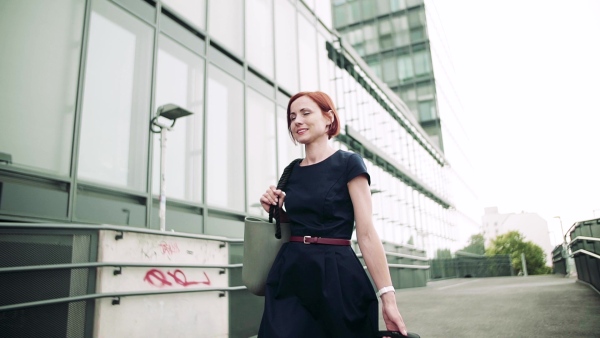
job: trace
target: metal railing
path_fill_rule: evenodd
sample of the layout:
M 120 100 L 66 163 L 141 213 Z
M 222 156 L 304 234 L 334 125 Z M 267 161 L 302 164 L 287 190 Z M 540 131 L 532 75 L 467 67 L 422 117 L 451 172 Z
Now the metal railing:
M 18 252 L 29 251 L 30 261 L 20 261 L 16 259 L 0 261 L 0 284 L 10 284 L 10 288 L 17 291 L 10 297 L 0 297 L 0 312 L 5 318 L 30 311 L 50 311 L 75 304 L 81 305 L 85 314 L 80 316 L 81 336 L 90 337 L 94 320 L 94 300 L 112 298 L 108 304 L 119 305 L 123 297 L 132 297 L 187 293 L 217 292 L 219 297 L 223 297 L 229 292 L 235 292 L 229 299 L 229 313 L 230 319 L 249 315 L 240 313 L 237 305 L 243 302 L 246 312 L 251 308 L 253 313 L 262 313 L 262 300 L 245 292 L 237 293 L 246 289 L 241 282 L 241 270 L 244 264 L 199 264 L 154 262 L 98 261 L 97 252 L 102 231 L 114 231 L 107 236 L 120 244 L 123 237 L 127 238 L 127 233 L 134 233 L 187 238 L 220 242 L 215 247 L 223 248 L 227 246 L 228 254 L 231 259 L 232 249 L 243 244 L 243 239 L 160 231 L 141 228 L 107 225 L 0 223 L 0 234 L 4 235 L 0 240 L 3 244 L 10 243 L 13 251 L 7 252 L 8 256 L 19 256 Z M 131 290 L 115 292 L 110 291 L 98 292 L 96 284 L 100 282 L 96 278 L 102 268 L 115 268 L 103 273 L 116 276 L 127 272 L 127 268 L 178 268 L 201 269 L 220 269 L 219 274 L 228 274 L 229 281 L 226 287 L 212 287 L 208 285 L 196 288 L 181 288 L 154 290 Z M 388 265 L 396 288 L 404 288 L 427 285 L 426 273 L 430 267 L 423 251 L 415 248 L 396 246 L 396 250 L 410 250 L 403 253 L 386 250 Z M 87 259 L 71 261 L 70 252 L 64 260 L 47 260 L 43 257 L 46 253 L 38 248 L 26 247 L 31 239 L 38 244 L 55 241 L 55 237 L 65 237 L 72 238 L 83 235 L 90 237 L 84 249 L 68 249 L 67 251 L 87 251 Z M 86 275 L 80 281 L 79 291 L 75 293 L 69 292 L 68 284 L 65 292 L 52 292 L 53 285 L 43 285 L 43 281 L 49 276 L 61 275 L 65 284 L 74 283 L 68 279 L 75 273 Z M 29 285 L 27 290 L 21 286 L 18 280 L 25 279 L 25 275 L 27 279 L 40 280 Z M 240 256 L 236 254 L 233 263 L 239 262 Z M 0 328 L 0 336 L 3 335 L 5 329 Z M 358 252 L 357 256 L 362 259 L 362 254 Z M 50 292 L 41 292 L 48 288 Z M 33 321 L 27 325 L 36 325 Z
M 568 242 L 567 247 L 570 251 L 570 257 L 574 258 L 577 273 L 578 281 L 587 284 L 600 293 L 600 218 L 575 223 L 569 230 L 568 235 L 571 240 Z

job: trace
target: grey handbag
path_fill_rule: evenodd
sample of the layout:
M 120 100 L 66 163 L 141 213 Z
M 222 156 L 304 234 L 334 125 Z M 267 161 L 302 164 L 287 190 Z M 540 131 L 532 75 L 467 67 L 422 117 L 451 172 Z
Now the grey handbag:
M 244 246 L 242 276 L 243 283 L 249 291 L 258 296 L 264 296 L 266 280 L 274 260 L 278 253 L 283 243 L 288 242 L 290 237 L 290 223 L 280 223 L 279 212 L 279 205 L 271 207 L 269 213 L 269 221 L 253 217 L 246 217 L 244 228 Z M 303 159 L 296 159 L 289 164 L 284 170 L 282 175 L 278 183 L 277 188 L 283 190 L 291 173 L 295 164 Z M 274 217 L 276 222 L 272 223 Z

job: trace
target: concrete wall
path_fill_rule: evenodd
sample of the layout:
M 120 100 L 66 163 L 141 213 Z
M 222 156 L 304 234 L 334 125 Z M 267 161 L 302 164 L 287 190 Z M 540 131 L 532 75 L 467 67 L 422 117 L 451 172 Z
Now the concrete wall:
M 121 232 L 105 230 L 100 232 L 99 237 L 98 262 L 105 262 L 174 264 L 174 267 L 127 267 L 122 269 L 120 274 L 115 274 L 115 268 L 109 267 L 99 268 L 97 280 L 97 293 L 151 291 L 185 289 L 200 289 L 212 287 L 228 287 L 228 277 L 226 273 L 220 273 L 221 269 L 179 267 L 175 265 L 207 264 L 224 265 L 228 264 L 228 246 L 222 246 L 223 242 L 143 233 L 125 232 L 122 239 L 115 239 Z M 228 337 L 228 295 L 223 296 L 217 291 L 204 292 L 122 297 L 118 305 L 113 305 L 111 298 L 97 299 L 96 304 L 96 317 L 94 323 L 94 337 Z

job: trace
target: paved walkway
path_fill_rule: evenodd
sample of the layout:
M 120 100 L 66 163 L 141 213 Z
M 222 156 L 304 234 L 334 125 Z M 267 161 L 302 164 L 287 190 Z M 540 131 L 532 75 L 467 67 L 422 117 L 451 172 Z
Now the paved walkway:
M 589 286 L 576 282 L 576 278 L 567 278 L 555 275 L 542 276 L 454 279 L 431 282 L 425 287 L 397 290 L 396 295 L 401 312 L 409 330 L 420 334 L 422 338 L 463 338 L 475 337 L 479 338 L 510 337 L 567 337 L 571 338 L 600 337 L 600 295 Z M 379 326 L 384 327 L 382 319 Z

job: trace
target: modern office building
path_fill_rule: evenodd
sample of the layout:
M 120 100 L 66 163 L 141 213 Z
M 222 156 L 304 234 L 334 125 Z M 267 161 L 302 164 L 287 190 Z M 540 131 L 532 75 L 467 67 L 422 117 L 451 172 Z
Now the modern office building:
M 406 104 L 414 116 L 436 145 L 443 151 L 444 147 L 441 123 L 437 102 L 436 89 L 424 0 L 333 0 L 334 27 L 340 32 L 344 41 L 352 46 L 378 77 L 382 79 Z
M 471 234 L 480 231 L 480 211 L 483 207 L 478 196 L 477 171 L 470 160 L 473 154 L 469 137 L 461 121 L 470 118 L 465 115 L 461 100 L 456 88 L 454 69 L 441 18 L 432 0 L 333 0 L 332 5 L 333 22 L 344 43 L 352 46 L 367 64 L 374 75 L 381 79 L 392 91 L 400 97 L 409 112 L 406 117 L 420 125 L 427 134 L 435 147 L 445 154 L 445 182 L 459 216 L 458 222 L 461 242 Z
M 289 97 L 300 90 L 323 90 L 336 101 L 343 127 L 341 135 L 332 141 L 335 147 L 361 153 L 371 173 L 375 227 L 392 254 L 389 261 L 405 271 L 427 268 L 422 262 L 440 249 L 456 250 L 464 245 L 473 225 L 457 187 L 457 179 L 443 152 L 415 119 L 409 107 L 434 106 L 431 73 L 390 90 L 368 66 L 354 47 L 333 30 L 329 1 L 272 0 L 86 0 L 0 0 L 0 121 L 0 244 L 4 249 L 0 261 L 0 273 L 25 274 L 30 270 L 9 268 L 30 265 L 79 263 L 86 274 L 65 274 L 65 300 L 100 291 L 93 285 L 126 273 L 89 263 L 113 253 L 120 240 L 141 236 L 114 259 L 157 264 L 155 258 L 165 256 L 160 266 L 172 268 L 171 253 L 195 255 L 211 245 L 194 251 L 161 239 L 150 251 L 147 236 L 162 236 L 159 231 L 160 137 L 150 129 L 151 121 L 165 104 L 178 105 L 194 115 L 180 118 L 169 132 L 165 164 L 166 196 L 166 236 L 218 241 L 229 251 L 228 263 L 238 263 L 245 216 L 266 216 L 258 204 L 259 197 L 292 159 L 302 156 L 302 149 L 290 142 L 285 113 Z M 222 306 L 203 306 L 206 317 L 227 328 L 204 334 L 244 336 L 255 329 L 261 312 L 246 305 L 261 303 L 248 295 L 227 298 L 226 314 L 219 316 Z M 74 336 L 89 336 L 95 298 L 88 296 L 79 308 L 65 307 L 65 321 L 88 323 L 67 327 Z M 162 286 L 188 285 L 185 275 L 153 269 L 131 282 L 146 282 L 145 287 L 154 287 L 158 275 Z M 200 285 L 220 280 L 232 288 L 239 284 L 239 266 L 223 265 L 223 271 L 211 270 L 200 277 Z M 101 307 L 127 306 L 118 296 L 111 303 L 96 302 L 96 321 L 124 319 Z M 23 302 L 23 298 L 0 301 L 0 311 L 17 311 L 14 302 Z M 398 288 L 420 285 L 426 281 L 417 273 L 415 277 Z M 403 94 L 407 105 L 396 94 L 403 88 L 417 96 L 415 100 Z M 40 281 L 29 284 L 31 290 L 42 290 Z M 202 258 L 210 264 L 213 251 L 209 250 Z M 161 321 L 134 326 L 141 330 Z M 61 255 L 51 253 L 55 246 L 62 248 Z M 148 309 L 149 303 L 127 313 Z M 410 44 L 411 53 L 422 55 Z M 406 7 L 405 15 L 412 13 L 412 6 Z

